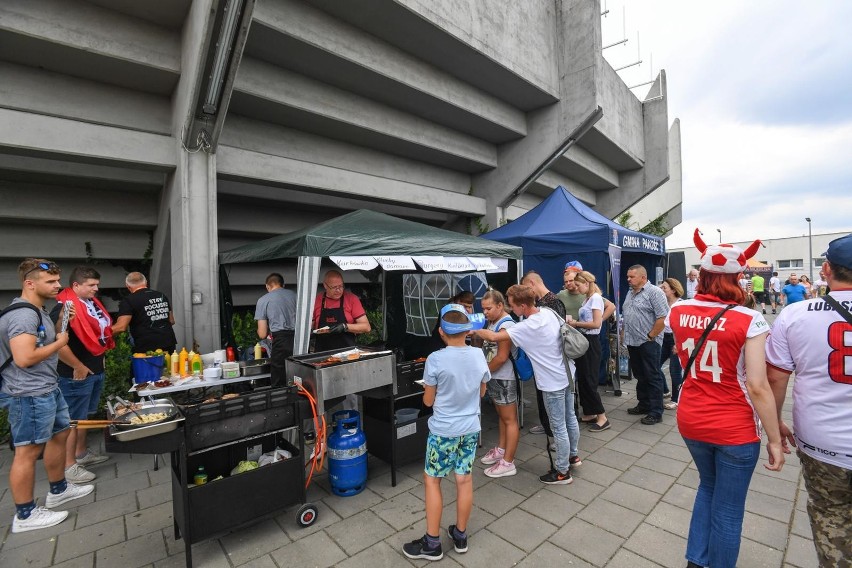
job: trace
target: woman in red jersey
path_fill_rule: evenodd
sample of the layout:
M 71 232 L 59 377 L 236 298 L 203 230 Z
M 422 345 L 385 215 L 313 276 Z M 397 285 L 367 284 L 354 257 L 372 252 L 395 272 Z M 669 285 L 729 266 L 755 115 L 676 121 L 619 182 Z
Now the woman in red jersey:
M 689 567 L 735 568 L 738 556 L 746 496 L 760 452 L 761 422 L 768 437 L 768 470 L 780 470 L 784 462 L 782 443 L 773 395 L 767 381 L 764 348 L 769 326 L 760 313 L 742 306 L 745 294 L 737 281 L 748 259 L 760 246 L 757 240 L 745 251 L 731 245 L 705 245 L 696 230 L 694 237 L 696 245 L 702 254 L 699 282 L 695 299 L 674 303 L 667 321 L 673 332 L 678 355 L 685 370 L 677 414 L 678 427 L 698 469 L 700 478 L 690 525 L 686 554 Z M 700 340 L 711 320 L 721 313 L 702 345 Z M 697 345 L 698 351 L 687 373 L 686 366 Z

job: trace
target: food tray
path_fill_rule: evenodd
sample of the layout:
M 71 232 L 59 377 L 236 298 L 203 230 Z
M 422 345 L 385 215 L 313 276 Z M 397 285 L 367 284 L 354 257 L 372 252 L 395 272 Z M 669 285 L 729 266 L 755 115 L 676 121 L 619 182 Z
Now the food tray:
M 266 374 L 270 373 L 271 369 L 270 359 L 255 359 L 257 360 L 245 361 L 241 361 L 239 364 L 241 375 L 245 377 Z
M 185 419 L 176 407 L 171 399 L 166 398 L 162 398 L 141 403 L 141 408 L 148 409 L 162 409 L 163 412 L 176 412 L 175 416 L 172 420 L 148 425 L 126 430 L 122 430 L 113 425 L 109 426 L 109 432 L 112 437 L 121 442 L 126 442 L 165 433 L 175 430 Z M 115 418 L 114 406 L 111 401 L 107 403 L 108 415 L 111 418 Z

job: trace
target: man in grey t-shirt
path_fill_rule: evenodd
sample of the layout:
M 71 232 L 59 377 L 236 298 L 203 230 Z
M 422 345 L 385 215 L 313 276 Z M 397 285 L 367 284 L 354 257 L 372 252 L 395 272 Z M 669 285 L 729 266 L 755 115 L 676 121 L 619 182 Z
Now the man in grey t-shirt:
M 68 344 L 68 331 L 58 332 L 44 308 L 45 302 L 55 298 L 60 290 L 60 269 L 55 263 L 42 259 L 28 258 L 19 265 L 18 271 L 22 284 L 21 296 L 12 305 L 29 304 L 33 307 L 22 307 L 6 313 L 0 320 L 0 361 L 3 365 L 0 405 L 8 410 L 10 430 L 15 452 L 9 475 L 9 486 L 16 510 L 11 531 L 17 533 L 49 527 L 62 522 L 68 515 L 67 511 L 49 510 L 94 491 L 93 485 L 77 485 L 67 482 L 64 476 L 65 448 L 70 426 L 68 407 L 59 389 L 56 368 L 59 350 Z M 37 507 L 34 500 L 35 464 L 42 451 L 50 489 L 43 507 Z
M 286 359 L 293 354 L 294 344 L 294 329 L 296 313 L 296 294 L 292 291 L 284 288 L 284 277 L 278 273 L 272 273 L 267 277 L 265 282 L 267 293 L 258 300 L 255 313 L 258 327 L 257 331 L 259 338 L 264 339 L 271 336 L 272 344 L 270 359 L 271 369 L 271 383 L 273 387 L 286 385 L 285 368 Z

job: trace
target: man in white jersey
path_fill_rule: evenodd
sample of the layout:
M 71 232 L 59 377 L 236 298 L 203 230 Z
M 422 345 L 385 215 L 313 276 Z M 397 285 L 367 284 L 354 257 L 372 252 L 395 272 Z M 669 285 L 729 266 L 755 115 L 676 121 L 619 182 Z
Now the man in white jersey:
M 793 391 L 793 432 L 781 421 L 781 434 L 797 447 L 809 496 L 808 509 L 814 540 L 821 568 L 839 568 L 852 566 L 852 524 L 850 520 L 852 497 L 852 320 L 852 257 L 852 234 L 830 242 L 823 268 L 825 278 L 831 290 L 829 294 L 840 306 L 840 310 L 834 309 L 825 296 L 788 305 L 776 319 L 766 347 L 769 379 L 776 397 L 779 419 L 790 373 L 796 373 Z

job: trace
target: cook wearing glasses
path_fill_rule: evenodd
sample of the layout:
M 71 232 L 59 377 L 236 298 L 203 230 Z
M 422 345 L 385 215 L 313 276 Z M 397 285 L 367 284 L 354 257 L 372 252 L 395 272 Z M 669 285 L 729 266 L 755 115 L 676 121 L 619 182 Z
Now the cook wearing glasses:
M 355 335 L 370 332 L 371 327 L 364 309 L 359 298 L 354 294 L 345 290 L 344 281 L 340 272 L 336 270 L 329 270 L 325 275 L 323 281 L 324 291 L 316 296 L 313 314 L 313 327 L 316 333 L 315 351 L 321 351 L 337 349 L 344 349 L 355 346 Z

